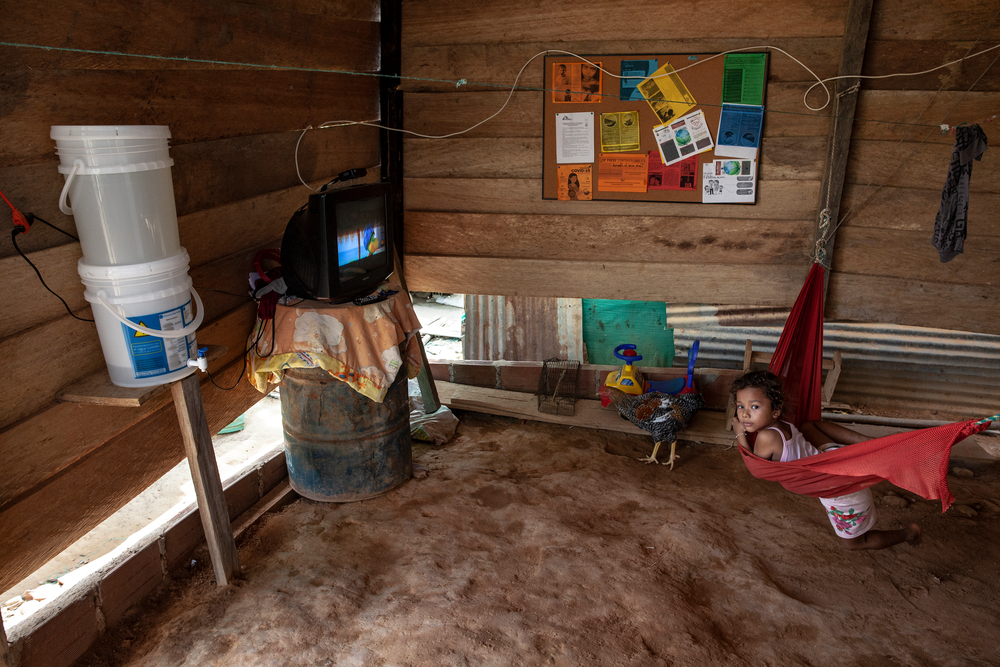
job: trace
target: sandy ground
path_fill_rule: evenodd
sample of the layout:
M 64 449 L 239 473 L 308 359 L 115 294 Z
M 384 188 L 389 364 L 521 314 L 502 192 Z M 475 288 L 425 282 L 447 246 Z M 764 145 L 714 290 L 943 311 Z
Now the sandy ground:
M 1000 469 L 996 463 L 963 463 L 975 476 L 948 479 L 959 504 L 942 516 L 939 503 L 922 500 L 884 483 L 874 488 L 883 529 L 921 523 L 925 542 L 876 552 L 848 552 L 834 534 L 817 501 L 750 477 L 735 449 L 681 443 L 676 470 L 637 462 L 652 449 L 650 438 L 464 413 L 456 438 L 442 447 L 415 445 L 414 461 L 428 472 L 371 501 L 341 505 L 298 500 L 252 529 L 239 541 L 245 579 L 223 590 L 213 585 L 208 559 L 164 585 L 153 599 L 108 634 L 103 645 L 79 664 L 94 667 L 154 665 L 422 666 L 461 665 L 935 665 L 999 665 Z

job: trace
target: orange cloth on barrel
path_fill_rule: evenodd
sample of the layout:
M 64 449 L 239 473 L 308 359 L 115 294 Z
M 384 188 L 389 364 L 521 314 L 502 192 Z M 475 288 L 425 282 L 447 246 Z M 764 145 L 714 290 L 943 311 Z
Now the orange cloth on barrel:
M 279 382 L 284 368 L 322 368 L 377 402 L 381 402 L 397 374 L 405 365 L 409 367 L 408 376 L 414 378 L 421 365 L 418 339 L 420 325 L 407 293 L 394 284 L 383 284 L 380 288 L 399 291 L 384 301 L 359 307 L 352 303 L 336 304 L 306 300 L 287 306 L 277 306 L 272 328 L 270 321 L 258 321 L 250 338 L 250 345 L 257 343 L 248 354 L 248 378 L 260 392 L 265 392 L 269 383 Z M 400 355 L 400 344 L 405 342 L 404 353 Z

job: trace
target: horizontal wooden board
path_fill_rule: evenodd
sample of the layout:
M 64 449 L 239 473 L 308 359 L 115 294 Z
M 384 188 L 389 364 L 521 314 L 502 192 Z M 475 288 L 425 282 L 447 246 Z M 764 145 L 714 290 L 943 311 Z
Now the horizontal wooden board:
M 936 216 L 941 202 L 941 191 L 937 190 L 869 186 L 859 184 L 846 187 L 840 217 L 844 224 L 852 226 L 925 232 L 928 240 L 934 229 Z M 970 232 L 992 238 L 1000 235 L 1000 228 L 995 223 L 996 211 L 1000 210 L 1000 194 L 979 192 L 969 199 L 968 217 Z
M 988 0 L 970 0 L 960 3 L 938 0 L 915 3 L 904 0 L 881 0 L 873 6 L 870 33 L 871 38 L 883 40 L 911 40 L 966 39 L 977 36 L 982 40 L 1000 40 L 1000 24 L 995 23 L 996 5 Z
M 413 291 L 497 295 L 516 295 L 546 297 L 619 299 L 690 303 L 789 306 L 793 304 L 808 270 L 809 263 L 805 260 L 796 265 L 750 266 L 645 263 L 622 261 L 592 262 L 435 256 L 406 254 L 407 287 Z M 747 290 L 749 284 L 757 285 L 757 289 Z
M 846 179 L 849 183 L 878 186 L 882 185 L 941 191 L 947 172 L 952 150 L 951 145 L 910 142 L 897 142 L 857 140 L 852 142 Z M 970 182 L 970 192 L 1000 193 L 1000 181 L 991 177 L 1000 167 L 1000 151 L 987 150 L 980 161 L 974 162 Z
M 632 216 L 484 214 L 426 212 L 407 213 L 404 232 L 407 252 L 412 254 L 561 260 L 600 262 L 604 260 L 672 264 L 794 264 L 806 261 L 813 244 L 813 224 L 811 220 L 788 221 Z
M 542 172 L 542 138 L 500 138 L 404 139 L 405 152 L 404 163 L 405 175 L 410 178 L 466 178 L 521 179 L 538 178 Z M 777 138 L 763 140 L 760 174 L 761 188 L 766 180 L 818 180 L 821 173 L 826 143 L 825 137 Z
M 189 252 L 191 268 L 195 268 L 241 251 L 271 244 L 276 247 L 291 214 L 307 200 L 309 191 L 299 186 L 197 212 L 177 219 L 181 245 Z M 65 309 L 61 302 L 44 288 L 33 270 L 20 256 L 0 258 L 0 270 L 8 276 L 8 289 L 0 293 L 0 311 L 17 313 L 16 317 L 0 320 L 0 339 L 66 315 Z M 63 298 L 74 312 L 88 307 L 76 265 L 81 255 L 79 244 L 70 243 L 29 254 L 29 259 L 38 269 L 48 286 Z
M 447 92 L 409 93 L 405 95 L 405 128 L 410 131 L 437 137 L 463 131 L 462 137 L 541 137 L 543 132 L 543 93 L 539 91 L 487 91 L 477 92 L 460 90 Z M 800 84 L 770 84 L 767 90 L 767 106 L 763 138 L 783 136 L 827 136 L 830 111 L 811 112 L 803 105 L 802 96 L 807 86 Z M 719 106 L 717 100 L 700 100 L 700 106 Z M 487 118 L 491 119 L 474 127 Z
M 175 145 L 169 149 L 175 163 L 171 170 L 177 215 L 183 216 L 271 192 L 297 187 L 303 199 L 311 192 L 302 185 L 296 172 L 295 146 L 302 132 L 284 132 Z M 360 126 L 309 131 L 299 145 L 298 167 L 303 178 L 313 186 L 317 186 L 346 170 L 361 167 L 377 173 L 380 159 L 378 129 Z M 57 171 L 58 162 L 52 159 L 45 162 L 0 168 L 0 181 L 5 195 L 24 212 L 33 212 L 56 227 L 78 236 L 75 217 L 60 213 L 58 201 L 65 177 Z M 23 252 L 28 253 L 67 243 L 71 239 L 41 223 L 33 225 L 30 232 L 19 236 L 17 242 Z M 0 235 L 0 258 L 15 254 L 10 235 Z M 52 155 L 55 150 L 55 142 L 50 142 Z
M 542 183 L 540 178 L 406 178 L 404 182 L 404 205 L 407 211 L 443 211 L 483 213 L 556 214 L 670 216 L 732 218 L 748 220 L 767 219 L 799 220 L 812 218 L 815 214 L 819 193 L 819 181 L 760 181 L 758 203 L 752 206 L 738 205 L 712 205 L 666 202 L 563 201 L 541 199 Z
M 458 409 L 564 425 L 574 427 L 592 428 L 641 435 L 649 437 L 649 433 L 621 417 L 613 407 L 604 408 L 598 400 L 580 399 L 575 402 L 573 415 L 560 415 L 542 412 L 538 408 L 538 400 L 534 394 L 440 382 L 439 389 L 442 404 L 454 410 Z M 697 413 L 688 426 L 676 435 L 679 440 L 720 444 L 732 444 L 733 436 L 726 431 L 724 413 L 702 410 Z
M 1000 225 L 993 224 L 990 237 L 971 232 L 965 242 L 966 253 L 947 263 L 940 262 L 939 255 L 931 242 L 931 235 L 918 232 L 845 226 L 838 230 L 833 267 L 835 271 L 851 274 L 895 277 L 914 281 L 1000 287 Z
M 681 38 L 676 39 L 628 40 L 616 41 L 593 39 L 566 42 L 506 43 L 487 42 L 474 44 L 413 46 L 403 47 L 403 78 L 401 88 L 407 92 L 454 92 L 459 81 L 466 80 L 460 86 L 462 90 L 509 90 L 523 65 L 536 55 L 555 46 L 560 50 L 580 54 L 660 53 L 721 53 L 729 50 L 755 48 L 762 43 L 760 39 L 744 38 Z M 839 36 L 826 37 L 776 38 L 765 41 L 795 55 L 820 77 L 836 76 L 842 40 Z M 774 51 L 769 64 L 769 84 L 808 81 L 814 80 L 805 69 L 786 55 Z M 531 89 L 543 87 L 542 60 L 541 56 L 527 65 L 517 82 L 519 87 Z
M 54 153 L 49 126 L 81 124 L 100 125 L 169 125 L 174 145 L 229 137 L 290 131 L 330 120 L 370 120 L 379 118 L 377 77 L 281 71 L 179 71 L 17 70 L 4 73 L 4 124 L 0 137 L 0 167 L 43 162 Z
M 55 403 L 15 425 L 0 431 L 0 454 L 4 461 L 4 475 L 0 480 L 0 512 L 12 502 L 66 468 L 102 444 L 131 428 L 170 401 L 170 393 L 166 392 L 153 398 L 138 408 L 62 403 Z M 199 345 L 223 345 L 228 351 L 218 360 L 210 363 L 209 368 L 213 375 L 235 360 L 242 361 L 247 335 L 255 320 L 255 307 L 245 306 L 198 330 Z M 211 403 L 205 403 L 210 415 L 213 409 Z M 217 377 L 217 381 L 225 388 L 234 383 L 225 384 Z
M 46 4 L 43 12 L 33 3 L 16 3 L 6 8 L 2 41 L 54 47 L 68 46 L 79 51 L 95 51 L 152 56 L 145 58 L 7 47 L 0 56 L 14 68 L 107 69 L 205 68 L 214 66 L 201 60 L 256 64 L 264 66 L 346 70 L 372 72 L 378 69 L 379 25 L 372 16 L 365 20 L 343 19 L 332 13 L 308 13 L 287 9 L 276 2 L 271 6 L 251 4 L 189 2 L 160 3 L 153 0 L 104 0 L 99 11 L 92 11 L 88 4 L 79 0 L 57 0 Z M 197 27 L 182 31 L 178 26 Z
M 0 588 L 7 589 L 41 566 L 116 511 L 185 457 L 174 406 L 168 401 L 144 419 L 82 457 L 0 511 L 0 529 L 5 536 L 5 548 L 0 556 Z M 263 396 L 247 382 L 241 382 L 234 391 L 224 392 L 205 379 L 201 386 L 210 430 L 215 434 Z M 216 381 L 223 386 L 230 386 L 241 373 L 242 361 L 235 361 L 224 371 L 217 374 Z M 120 410 L 134 410 L 129 408 L 108 408 Z
M 826 314 L 828 321 L 846 321 L 879 322 L 1000 335 L 1000 320 L 997 316 L 997 288 L 993 286 L 947 284 L 880 276 L 867 276 L 834 272 L 830 277 Z
M 954 145 L 954 135 L 941 132 L 940 124 L 980 123 L 989 134 L 991 127 L 986 120 L 995 114 L 1000 104 L 1000 92 L 937 91 L 937 86 L 930 90 L 868 90 L 869 82 L 865 81 L 859 94 L 852 134 L 853 139 L 904 141 Z
M 997 91 L 1000 87 L 1000 70 L 991 66 L 997 52 L 983 52 L 997 45 L 1000 32 L 994 26 L 994 38 L 977 41 L 973 37 L 983 34 L 981 26 L 964 35 L 955 35 L 960 41 L 937 40 L 927 37 L 911 39 L 869 39 L 865 48 L 865 59 L 862 74 L 866 76 L 883 76 L 893 74 L 933 71 L 916 76 L 899 76 L 864 80 L 864 88 L 877 90 L 946 91 Z M 968 57 L 964 62 L 939 69 L 943 65 Z M 898 25 L 907 22 L 912 15 L 908 8 L 906 21 L 893 20 Z M 970 3 L 950 4 L 967 9 Z
M 799 1 L 782 3 L 780 11 L 761 11 L 756 7 L 737 8 L 722 0 L 688 0 L 672 3 L 666 12 L 662 3 L 651 0 L 641 0 L 629 5 L 628 14 L 640 20 L 617 20 L 608 14 L 608 6 L 599 0 L 582 0 L 574 4 L 571 11 L 559 4 L 539 4 L 530 0 L 516 0 L 504 3 L 471 5 L 457 0 L 443 0 L 435 2 L 408 3 L 404 8 L 403 47 L 468 44 L 529 42 L 552 43 L 564 40 L 569 36 L 596 34 L 609 41 L 656 40 L 681 31 L 687 39 L 710 36 L 714 38 L 817 37 L 842 35 L 847 3 L 843 0 L 821 3 Z

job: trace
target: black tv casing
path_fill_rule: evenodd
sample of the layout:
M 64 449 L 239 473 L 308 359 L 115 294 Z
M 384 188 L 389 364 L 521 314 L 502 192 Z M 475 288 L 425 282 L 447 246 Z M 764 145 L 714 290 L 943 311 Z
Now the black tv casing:
M 287 224 L 281 243 L 281 271 L 287 288 L 286 295 L 309 299 L 342 303 L 373 292 L 393 271 L 394 248 L 393 243 L 397 223 L 390 208 L 391 189 L 388 183 L 358 185 L 311 194 L 306 206 L 295 212 Z M 342 278 L 338 261 L 338 223 L 336 212 L 338 205 L 377 197 L 382 199 L 382 212 L 385 228 L 385 251 L 353 263 L 366 270 L 363 274 Z

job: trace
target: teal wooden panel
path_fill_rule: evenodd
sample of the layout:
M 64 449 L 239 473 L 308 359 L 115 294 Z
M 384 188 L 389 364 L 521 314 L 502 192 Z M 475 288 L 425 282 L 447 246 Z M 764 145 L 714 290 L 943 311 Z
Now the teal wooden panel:
M 583 338 L 587 349 L 589 364 L 622 364 L 614 355 L 614 349 L 619 345 L 627 343 L 635 344 L 637 353 L 644 358 L 635 364 L 640 367 L 669 367 L 673 365 L 674 352 L 673 329 L 667 326 L 665 304 L 661 302 L 594 299 L 583 299 Z

